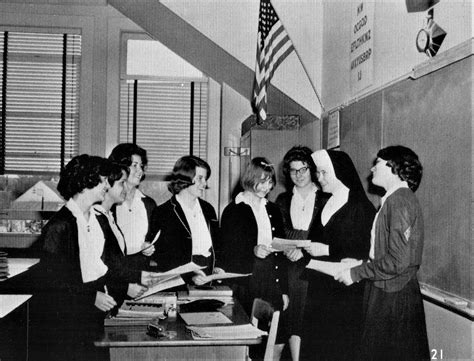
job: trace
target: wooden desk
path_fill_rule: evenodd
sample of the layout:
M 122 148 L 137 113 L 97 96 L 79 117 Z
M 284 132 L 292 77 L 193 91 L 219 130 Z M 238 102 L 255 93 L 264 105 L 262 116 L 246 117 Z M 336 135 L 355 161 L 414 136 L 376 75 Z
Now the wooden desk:
M 165 325 L 167 331 L 176 331 L 177 335 L 174 339 L 166 339 L 154 338 L 146 334 L 146 326 L 105 326 L 104 337 L 94 344 L 99 347 L 109 347 L 111 361 L 132 360 L 246 360 L 248 346 L 261 343 L 261 339 L 208 340 L 195 340 L 186 329 L 184 322 L 179 315 L 174 319 L 165 320 L 160 323 Z M 235 325 L 250 323 L 248 318 L 240 304 L 236 303 L 232 305 L 226 305 L 219 310 L 232 320 Z

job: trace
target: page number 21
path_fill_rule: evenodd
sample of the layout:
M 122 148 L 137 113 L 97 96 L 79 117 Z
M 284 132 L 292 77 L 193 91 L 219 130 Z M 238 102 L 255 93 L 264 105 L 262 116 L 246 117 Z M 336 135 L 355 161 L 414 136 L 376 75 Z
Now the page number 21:
M 431 360 L 442 360 L 443 358 L 443 349 L 432 349 L 431 352 Z

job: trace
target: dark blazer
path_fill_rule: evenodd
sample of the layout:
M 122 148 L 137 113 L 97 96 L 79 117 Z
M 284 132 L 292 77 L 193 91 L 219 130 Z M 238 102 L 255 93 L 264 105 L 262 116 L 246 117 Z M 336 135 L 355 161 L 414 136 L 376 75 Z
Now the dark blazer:
M 291 239 L 308 239 L 308 235 L 315 223 L 315 219 L 317 218 L 318 212 L 323 207 L 330 195 L 317 189 L 315 201 L 313 209 L 313 213 L 311 221 L 307 231 L 299 230 L 295 229 L 292 222 L 290 213 L 291 203 L 294 191 L 290 190 L 283 193 L 279 194 L 275 202 L 280 208 L 282 216 L 284 229 L 286 238 Z
M 125 291 L 117 278 L 110 270 L 103 276 L 94 281 L 83 283 L 79 255 L 78 232 L 76 219 L 65 205 L 51 218 L 43 230 L 41 240 L 43 248 L 39 271 L 42 282 L 42 289 L 37 296 L 36 302 L 41 309 L 39 326 L 38 335 L 39 342 L 45 342 L 42 348 L 43 356 L 47 359 L 61 359 L 78 360 L 96 353 L 93 343 L 102 330 L 105 313 L 94 306 L 97 291 L 104 292 L 106 284 L 111 295 L 116 299 Z
M 161 230 L 160 236 L 158 240 L 155 244 L 155 252 L 151 257 L 157 264 L 157 270 L 162 271 L 166 271 L 185 264 L 191 262 L 192 258 L 192 239 L 190 227 L 186 218 L 183 210 L 174 195 L 171 199 L 157 207 L 153 212 L 148 241 L 151 242 L 156 234 Z M 209 203 L 201 199 L 198 199 L 200 205 L 205 219 L 209 228 L 213 245 L 211 248 L 211 257 L 210 266 L 205 273 L 212 273 L 216 258 L 215 241 L 217 239 L 218 225 L 217 217 L 213 206 Z

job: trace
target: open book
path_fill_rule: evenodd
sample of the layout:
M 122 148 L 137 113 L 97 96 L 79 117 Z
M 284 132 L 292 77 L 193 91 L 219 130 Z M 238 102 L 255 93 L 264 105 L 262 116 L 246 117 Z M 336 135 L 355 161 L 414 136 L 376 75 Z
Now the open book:
M 362 260 L 349 259 L 341 262 L 331 262 L 315 260 L 311 260 L 306 267 L 307 268 L 315 270 L 326 274 L 334 277 L 336 275 L 340 272 L 346 269 L 355 267 L 362 264 Z
M 160 291 L 164 290 L 184 284 L 184 281 L 180 275 L 183 274 L 199 270 L 205 268 L 205 266 L 200 266 L 192 262 L 186 264 L 165 272 L 161 273 L 157 273 L 158 279 L 153 285 L 148 286 L 148 290 L 142 295 L 135 300 L 141 299 L 148 296 Z

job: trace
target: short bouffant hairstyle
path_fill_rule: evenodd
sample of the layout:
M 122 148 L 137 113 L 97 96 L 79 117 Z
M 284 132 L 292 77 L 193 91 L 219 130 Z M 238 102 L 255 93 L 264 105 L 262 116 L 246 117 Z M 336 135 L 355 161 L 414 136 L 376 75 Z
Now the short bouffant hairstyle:
M 120 180 L 122 178 L 124 171 L 127 178 L 130 172 L 129 167 L 112 162 L 109 162 L 109 174 L 107 179 L 110 186 L 111 187 L 113 187 L 116 181 Z
M 111 161 L 127 167 L 130 167 L 132 163 L 132 155 L 136 155 L 140 156 L 143 166 L 146 167 L 148 163 L 147 153 L 145 149 L 135 144 L 131 143 L 121 143 L 116 146 L 112 151 L 108 158 Z M 141 179 L 142 182 L 145 178 L 145 172 Z
M 249 191 L 255 192 L 257 185 L 263 181 L 271 179 L 274 186 L 276 183 L 276 176 L 274 168 L 272 164 L 266 158 L 262 157 L 256 157 L 251 160 L 244 173 L 241 179 L 241 185 L 244 190 Z
M 172 173 L 168 178 L 169 181 L 168 188 L 171 193 L 175 195 L 180 193 L 184 189 L 189 187 L 193 184 L 193 180 L 196 174 L 196 168 L 200 167 L 207 170 L 207 175 L 206 180 L 210 178 L 211 173 L 211 169 L 208 163 L 202 159 L 196 156 L 191 155 L 189 156 L 184 156 L 178 159 L 174 165 Z
M 101 183 L 101 176 L 108 177 L 110 169 L 110 163 L 107 159 L 97 156 L 91 156 L 86 154 L 82 154 L 71 159 L 70 161 L 60 173 L 60 179 L 57 186 L 58 191 L 65 200 L 68 200 L 85 189 L 91 189 Z
M 303 146 L 294 146 L 286 153 L 283 159 L 283 173 L 285 177 L 286 185 L 291 188 L 293 185 L 290 175 L 290 166 L 291 162 L 298 161 L 306 164 L 309 168 L 311 178 L 314 183 L 317 183 L 316 171 L 316 167 L 312 158 L 311 155 L 313 152 L 309 147 Z
M 400 179 L 407 182 L 410 189 L 415 192 L 418 188 L 422 178 L 423 168 L 417 154 L 407 147 L 398 145 L 396 146 L 390 146 L 382 149 L 377 153 L 377 157 L 387 161 L 387 166 L 391 167 L 392 173 L 398 175 Z

